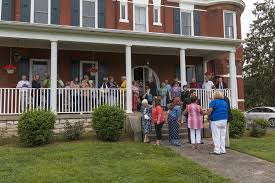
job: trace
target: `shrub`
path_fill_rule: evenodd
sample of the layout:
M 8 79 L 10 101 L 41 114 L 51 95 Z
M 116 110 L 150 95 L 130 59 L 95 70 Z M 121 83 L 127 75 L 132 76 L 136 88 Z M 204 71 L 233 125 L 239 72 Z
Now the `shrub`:
M 84 131 L 84 129 L 83 122 L 77 122 L 73 124 L 70 124 L 67 120 L 64 128 L 65 132 L 64 130 L 64 138 L 68 140 L 79 140 L 81 136 L 81 135 Z
M 121 108 L 105 105 L 103 105 L 96 109 L 92 114 L 92 124 L 93 128 L 95 131 L 98 139 L 110 141 L 116 141 L 120 138 L 122 131 L 125 118 L 125 114 L 124 110 L 120 109 Z
M 242 137 L 245 131 L 246 126 L 246 122 L 244 114 L 239 110 L 237 109 L 233 109 L 231 110 L 232 114 L 232 119 L 229 124 L 229 133 L 231 138 L 237 138 Z
M 25 146 L 37 146 L 41 145 L 46 144 L 48 143 L 53 134 L 52 129 L 54 129 L 55 119 L 55 114 L 49 111 L 39 110 L 32 110 L 22 114 L 20 117 L 18 125 L 18 129 L 19 141 Z
M 250 134 L 252 137 L 261 137 L 266 135 L 267 130 L 270 125 L 270 122 L 268 120 L 262 119 L 257 119 L 253 121 L 251 125 L 251 129 Z

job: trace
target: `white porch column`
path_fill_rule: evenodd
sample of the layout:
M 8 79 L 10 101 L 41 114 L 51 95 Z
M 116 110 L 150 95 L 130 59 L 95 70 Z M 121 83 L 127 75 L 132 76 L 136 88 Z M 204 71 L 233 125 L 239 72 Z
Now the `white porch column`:
M 186 60 L 185 49 L 180 49 L 180 74 L 181 78 L 180 79 L 182 84 L 181 86 L 183 89 L 183 83 L 186 83 Z
M 208 61 L 206 60 L 204 60 L 203 63 L 204 74 L 207 73 L 208 69 L 207 65 L 208 63 Z
M 51 109 L 53 112 L 57 112 L 57 54 L 58 52 L 57 41 L 51 41 L 51 90 L 50 95 Z
M 229 54 L 229 64 L 230 80 L 230 87 L 232 91 L 232 98 L 231 103 L 233 108 L 238 108 L 238 97 L 237 80 L 236 66 L 235 61 L 235 51 L 231 51 Z
M 126 45 L 126 97 L 127 95 L 126 100 L 126 111 L 127 113 L 131 113 L 133 112 L 132 109 L 132 76 L 131 72 L 132 68 L 131 63 L 131 45 Z

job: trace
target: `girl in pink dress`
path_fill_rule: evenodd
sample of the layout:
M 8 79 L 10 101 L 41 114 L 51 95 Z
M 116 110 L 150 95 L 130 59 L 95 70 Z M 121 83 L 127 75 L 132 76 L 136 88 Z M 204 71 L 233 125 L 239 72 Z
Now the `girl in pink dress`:
M 187 105 L 185 112 L 188 113 L 188 127 L 190 130 L 191 142 L 193 150 L 194 149 L 198 149 L 198 144 L 202 143 L 201 142 L 201 130 L 203 127 L 202 116 L 204 112 L 203 111 L 201 107 L 197 103 L 198 98 L 196 96 L 192 96 L 191 99 L 191 104 Z

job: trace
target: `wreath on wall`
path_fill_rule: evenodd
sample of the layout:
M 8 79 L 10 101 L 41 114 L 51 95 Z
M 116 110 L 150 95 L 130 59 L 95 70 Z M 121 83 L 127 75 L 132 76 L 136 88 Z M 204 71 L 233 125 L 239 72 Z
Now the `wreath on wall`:
M 93 67 L 88 68 L 87 72 L 88 72 L 92 75 L 93 75 L 98 72 L 98 68 L 95 67 L 95 66 L 91 66 Z

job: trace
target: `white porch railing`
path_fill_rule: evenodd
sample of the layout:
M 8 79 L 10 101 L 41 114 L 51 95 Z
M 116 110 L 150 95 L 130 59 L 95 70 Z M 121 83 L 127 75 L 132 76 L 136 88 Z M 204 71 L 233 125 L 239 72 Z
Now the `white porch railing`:
M 66 89 L 62 88 L 57 90 L 58 95 L 57 108 L 57 112 L 60 113 L 89 113 L 93 111 L 95 109 L 104 104 L 110 105 L 113 106 L 117 106 L 123 109 L 125 109 L 125 93 L 123 89 L 70 89 Z
M 80 113 L 78 114 L 89 113 L 95 109 L 104 104 L 112 105 L 113 106 L 117 106 L 125 110 L 126 108 L 126 94 L 123 89 L 71 89 L 57 88 L 57 113 L 64 114 L 73 114 Z M 0 115 L 7 115 L 20 114 L 26 111 L 33 109 L 41 109 L 50 110 L 51 107 L 50 102 L 50 89 L 29 89 L 7 88 L 0 88 Z M 213 98 L 213 94 L 215 90 L 208 91 L 203 89 L 195 89 L 197 95 L 201 102 L 202 108 L 208 108 L 209 103 Z M 224 94 L 231 100 L 231 92 L 230 88 L 225 90 L 220 90 Z
M 196 92 L 196 94 L 200 100 L 201 104 L 201 107 L 205 109 L 207 109 L 209 106 L 210 101 L 213 100 L 213 95 L 216 90 L 212 90 L 198 89 L 194 89 Z M 219 91 L 221 91 L 224 95 L 228 97 L 231 102 L 231 89 L 225 89 L 221 90 L 219 88 Z
M 38 109 L 42 109 L 49 110 L 50 108 L 50 89 L 31 89 L 5 88 L 0 88 L 0 115 L 19 114 L 23 113 L 25 111 L 37 108 Z

